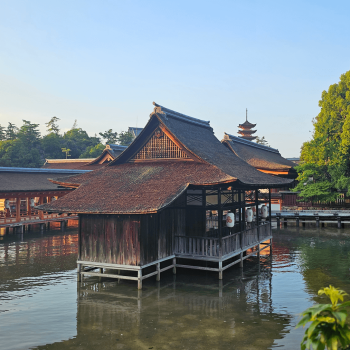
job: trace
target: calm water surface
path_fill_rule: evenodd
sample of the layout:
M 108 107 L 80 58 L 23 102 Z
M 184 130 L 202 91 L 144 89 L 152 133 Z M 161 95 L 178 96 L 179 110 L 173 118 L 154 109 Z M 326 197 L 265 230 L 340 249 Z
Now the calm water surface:
M 95 277 L 88 278 L 81 284 L 76 283 L 77 232 L 73 229 L 63 233 L 54 230 L 44 233 L 32 232 L 22 235 L 12 234 L 0 237 L 0 349 L 8 350 L 21 349 L 206 349 L 298 349 L 304 331 L 294 328 L 302 310 L 321 300 L 317 295 L 318 288 L 332 284 L 350 293 L 349 273 L 350 261 L 350 230 L 323 229 L 286 229 L 274 231 L 273 258 L 263 257 L 259 265 L 254 257 L 245 263 L 244 268 L 234 267 L 224 272 L 224 280 L 219 282 L 217 274 L 178 269 L 176 277 L 169 271 L 163 273 L 159 283 L 152 278 L 145 280 L 142 292 L 137 292 L 136 283 L 104 279 L 100 284 Z

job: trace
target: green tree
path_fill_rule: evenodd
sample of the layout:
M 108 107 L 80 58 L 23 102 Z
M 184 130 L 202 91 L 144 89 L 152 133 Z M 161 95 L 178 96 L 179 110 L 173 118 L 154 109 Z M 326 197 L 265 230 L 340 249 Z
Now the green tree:
M 11 139 L 1 142 L 0 153 L 0 166 L 25 167 L 41 167 L 43 163 L 43 153 L 41 147 L 40 133 L 38 129 L 39 124 L 33 124 L 29 121 L 23 120 L 23 124 L 17 133 L 15 139 Z
M 9 122 L 6 131 L 6 139 L 9 140 L 15 140 L 17 137 L 18 129 L 16 125 Z
M 311 140 L 303 144 L 301 152 L 301 159 L 302 163 L 297 168 L 299 185 L 294 189 L 301 192 L 299 196 L 304 200 L 314 199 L 325 201 L 332 201 L 339 195 L 339 191 L 344 191 L 350 193 L 350 71 L 341 75 L 339 83 L 331 85 L 327 91 L 323 91 L 319 104 L 321 111 L 313 121 L 314 129 L 313 135 Z M 313 181 L 307 180 L 313 176 Z
M 91 146 L 87 147 L 85 151 L 81 154 L 79 158 L 95 158 L 101 155 L 102 152 L 105 148 L 106 147 L 102 144 L 100 143 L 95 146 Z
M 60 159 L 64 158 L 64 154 L 62 154 L 63 140 L 62 136 L 53 132 L 52 132 L 42 137 L 41 141 L 43 152 L 44 152 L 45 158 L 52 159 Z
M 0 141 L 4 141 L 6 139 L 6 135 L 5 128 L 1 126 L 1 123 L 0 125 Z
M 60 119 L 58 117 L 54 116 L 55 117 L 52 117 L 48 123 L 45 123 L 46 127 L 47 125 L 47 130 L 49 133 L 53 133 L 57 135 L 58 135 L 60 131 L 59 127 L 57 123 Z
M 118 140 L 118 144 L 126 146 L 130 145 L 133 140 L 134 139 L 132 134 L 130 132 L 126 131 L 121 131 L 123 132 L 119 133 Z
M 111 128 L 103 133 L 100 132 L 99 134 L 102 138 L 106 140 L 106 144 L 116 144 L 118 140 L 118 133 L 113 131 Z
M 76 128 L 68 131 L 64 134 L 63 139 L 62 147 L 66 148 L 71 150 L 71 158 L 79 158 L 80 156 L 88 147 L 93 146 L 93 147 L 100 143 L 100 139 L 97 137 L 89 137 L 86 131 L 85 131 L 80 128 Z

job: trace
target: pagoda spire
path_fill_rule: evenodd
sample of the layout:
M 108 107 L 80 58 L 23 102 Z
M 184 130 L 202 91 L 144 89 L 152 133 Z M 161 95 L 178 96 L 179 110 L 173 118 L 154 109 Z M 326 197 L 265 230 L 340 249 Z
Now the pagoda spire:
M 246 120 L 243 124 L 239 124 L 238 128 L 243 130 L 239 130 L 238 133 L 240 134 L 239 138 L 240 137 L 247 140 L 252 141 L 257 138 L 255 137 L 257 136 L 252 136 L 256 131 L 257 130 L 252 130 L 256 125 L 249 122 L 247 116 L 247 107 L 246 109 Z

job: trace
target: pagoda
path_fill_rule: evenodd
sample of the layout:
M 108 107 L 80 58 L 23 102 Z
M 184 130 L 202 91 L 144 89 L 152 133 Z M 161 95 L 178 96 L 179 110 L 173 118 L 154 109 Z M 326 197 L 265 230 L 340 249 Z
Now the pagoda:
M 257 125 L 250 123 L 247 119 L 247 108 L 246 111 L 246 120 L 243 124 L 239 124 L 239 126 L 238 127 L 243 130 L 239 130 L 238 132 L 241 136 L 238 137 L 251 141 L 253 141 L 258 136 L 251 136 L 257 131 L 255 130 L 251 130 Z

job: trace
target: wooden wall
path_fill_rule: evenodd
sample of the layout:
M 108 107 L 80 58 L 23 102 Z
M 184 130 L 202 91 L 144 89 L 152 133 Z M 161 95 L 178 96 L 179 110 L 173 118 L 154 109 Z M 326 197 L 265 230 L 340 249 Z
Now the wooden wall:
M 139 215 L 101 215 L 85 214 L 80 216 L 80 260 L 87 261 L 110 263 L 130 265 L 138 265 L 140 262 L 140 244 L 139 240 L 140 224 L 140 220 Z
M 173 254 L 173 235 L 185 235 L 186 224 L 185 223 L 185 209 L 169 208 L 157 214 L 135 215 L 107 215 L 85 214 L 80 215 L 80 260 L 85 261 L 111 263 L 129 265 L 143 265 L 164 258 Z

